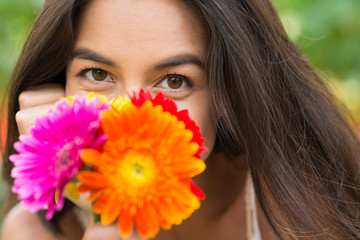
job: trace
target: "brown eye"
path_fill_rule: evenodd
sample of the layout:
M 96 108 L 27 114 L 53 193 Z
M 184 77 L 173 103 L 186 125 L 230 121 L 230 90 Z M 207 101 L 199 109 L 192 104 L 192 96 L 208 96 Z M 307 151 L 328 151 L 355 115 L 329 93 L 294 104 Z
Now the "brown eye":
M 168 86 L 173 89 L 177 89 L 181 87 L 183 84 L 183 80 L 180 78 L 176 76 L 169 76 L 167 80 Z
M 93 79 L 97 81 L 101 81 L 105 80 L 108 75 L 109 74 L 105 71 L 100 69 L 93 69 L 92 72 L 92 77 L 95 78 Z
M 194 84 L 193 83 L 189 78 L 183 75 L 177 74 L 168 74 L 166 75 L 159 80 L 161 80 L 156 86 L 163 89 L 173 90 L 179 91 L 193 87 Z
M 99 68 L 87 68 L 83 70 L 77 75 L 80 77 L 85 77 L 90 80 L 95 81 L 113 81 L 112 77 L 109 73 L 108 71 L 103 70 Z

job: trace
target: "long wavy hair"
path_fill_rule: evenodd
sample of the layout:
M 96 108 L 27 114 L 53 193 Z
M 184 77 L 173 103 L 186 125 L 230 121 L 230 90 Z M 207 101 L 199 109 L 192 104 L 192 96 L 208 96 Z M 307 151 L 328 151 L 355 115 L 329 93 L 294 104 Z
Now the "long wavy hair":
M 267 0 L 185 0 L 199 16 L 207 30 L 209 42 L 207 47 L 206 68 L 214 116 L 217 126 L 217 141 L 219 148 L 232 158 L 240 154 L 246 155 L 258 200 L 270 226 L 278 239 L 360 239 L 360 198 L 359 181 L 360 157 L 359 142 L 343 113 L 343 109 L 327 88 L 327 84 L 322 77 L 303 56 L 286 34 L 271 2 Z M 74 44 L 76 20 L 88 0 L 47 0 L 33 27 L 14 70 L 9 88 L 7 142 L 3 164 L 3 176 L 11 184 L 10 172 L 13 165 L 7 160 L 10 154 L 14 153 L 13 145 L 19 135 L 15 119 L 19 106 L 18 98 L 20 93 L 29 87 L 54 82 L 65 84 L 65 68 Z M 57 225 L 60 215 L 52 220 L 52 227 Z

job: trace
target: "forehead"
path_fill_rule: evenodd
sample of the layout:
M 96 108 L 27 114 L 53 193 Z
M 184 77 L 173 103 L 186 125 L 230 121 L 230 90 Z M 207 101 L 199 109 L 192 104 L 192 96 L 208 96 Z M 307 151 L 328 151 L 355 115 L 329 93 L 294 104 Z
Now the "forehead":
M 160 53 L 164 51 L 186 51 L 191 49 L 193 51 L 203 51 L 205 40 L 205 32 L 201 23 L 194 11 L 183 2 L 174 0 L 93 0 L 86 6 L 81 15 L 77 27 L 77 37 L 75 47 L 91 47 L 96 46 L 114 55 L 114 50 L 119 49 L 124 53 L 128 50 L 135 54 L 134 50 L 140 53 L 144 54 L 148 51 L 157 51 Z

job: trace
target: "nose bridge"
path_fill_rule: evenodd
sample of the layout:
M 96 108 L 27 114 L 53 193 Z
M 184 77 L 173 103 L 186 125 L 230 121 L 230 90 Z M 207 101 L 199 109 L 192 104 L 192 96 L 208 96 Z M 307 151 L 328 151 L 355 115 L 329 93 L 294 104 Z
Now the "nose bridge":
M 128 94 L 132 95 L 134 92 L 138 92 L 141 88 L 146 89 L 146 81 L 140 76 L 129 76 L 122 79 L 120 84 L 119 85 L 119 94 L 122 96 L 128 96 Z

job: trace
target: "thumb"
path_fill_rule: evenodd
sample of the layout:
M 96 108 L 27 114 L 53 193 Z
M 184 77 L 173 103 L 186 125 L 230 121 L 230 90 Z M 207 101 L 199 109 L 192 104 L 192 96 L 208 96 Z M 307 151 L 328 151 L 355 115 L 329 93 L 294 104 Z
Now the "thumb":
M 86 229 L 82 240 L 123 240 L 124 238 L 121 237 L 116 223 L 106 226 L 103 225 L 99 222 L 92 224 Z M 130 237 L 125 239 L 129 240 L 143 240 L 136 234 L 135 230 Z
M 103 225 L 99 222 L 92 224 L 86 229 L 83 237 L 82 240 L 121 240 L 124 238 L 121 238 L 116 224 L 113 224 L 106 226 Z

